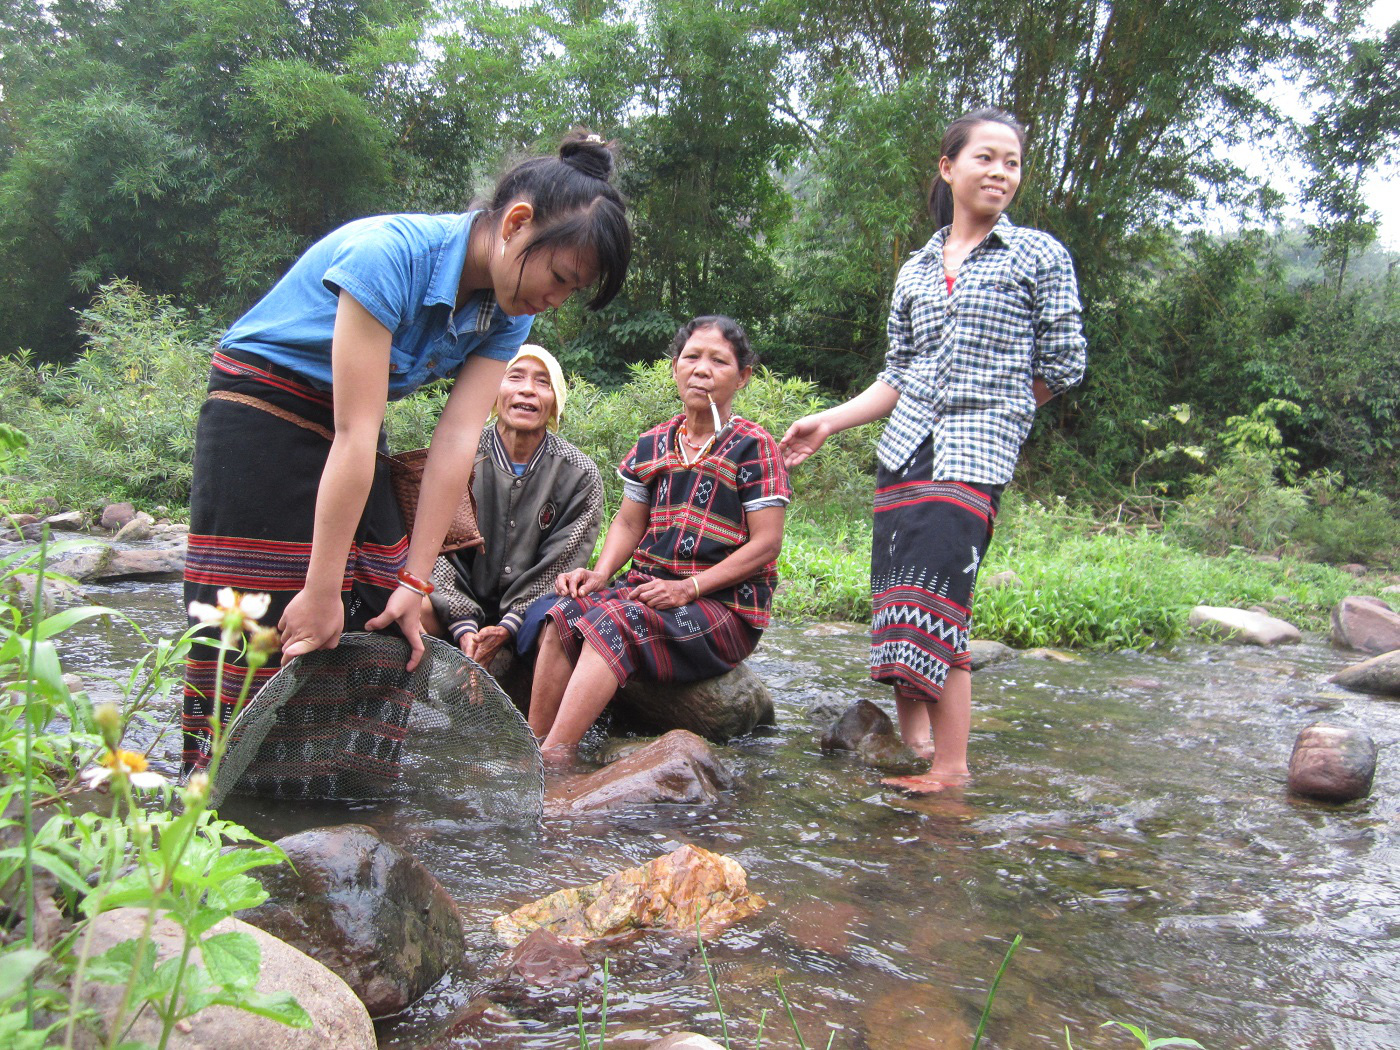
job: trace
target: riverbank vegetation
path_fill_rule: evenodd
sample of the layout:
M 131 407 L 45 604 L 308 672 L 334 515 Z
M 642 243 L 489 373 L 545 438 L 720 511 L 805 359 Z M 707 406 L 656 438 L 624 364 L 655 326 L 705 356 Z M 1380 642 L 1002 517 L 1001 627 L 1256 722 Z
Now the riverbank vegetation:
M 1027 470 L 1007 492 L 982 580 L 1010 570 L 1019 580 L 1012 586 L 982 586 L 974 609 L 978 635 L 1021 647 L 1140 648 L 1177 639 L 1194 604 L 1261 606 L 1304 627 L 1322 628 L 1332 604 L 1350 592 L 1374 593 L 1389 577 L 1375 572 L 1362 582 L 1336 565 L 1361 561 L 1383 569 L 1400 559 L 1400 520 L 1395 503 L 1377 491 L 1341 485 L 1332 471 L 1303 472 L 1277 421 L 1298 410 L 1279 400 L 1235 420 L 1214 440 L 1191 429 L 1192 413 L 1179 405 L 1143 422 L 1140 476 L 1097 503 L 1047 492 Z M 10 511 L 28 510 L 42 498 L 88 511 L 116 498 L 182 513 L 188 494 L 194 423 L 207 371 L 212 330 L 209 319 L 120 281 L 106 287 L 83 315 L 86 348 L 70 365 L 45 364 L 24 356 L 0 360 L 0 395 L 8 419 L 29 437 L 29 446 L 9 468 L 0 488 Z M 844 432 L 793 474 L 795 496 L 781 560 L 777 616 L 786 619 L 867 620 L 869 613 L 870 502 L 878 426 Z M 612 390 L 575 379 L 561 433 L 605 467 L 620 462 L 637 435 L 673 411 L 674 389 L 665 362 L 631 366 L 626 383 Z M 780 435 L 790 421 L 828 401 L 815 384 L 762 369 L 736 400 L 736 410 Z M 446 392 L 439 387 L 392 405 L 388 429 L 395 450 L 425 445 Z M 1178 459 L 1191 463 L 1195 472 L 1171 486 L 1144 484 L 1140 478 L 1158 463 Z M 612 469 L 603 469 L 610 513 L 620 500 L 620 482 Z

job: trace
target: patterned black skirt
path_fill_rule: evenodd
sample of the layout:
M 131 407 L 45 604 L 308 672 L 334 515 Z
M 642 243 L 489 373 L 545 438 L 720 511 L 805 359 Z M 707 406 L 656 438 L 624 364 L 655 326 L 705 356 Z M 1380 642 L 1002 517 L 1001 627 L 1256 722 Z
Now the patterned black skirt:
M 214 605 L 221 587 L 272 596 L 263 624 L 276 625 L 288 603 L 304 585 L 311 551 L 316 496 L 331 444 L 324 437 L 255 407 L 223 400 L 205 400 L 198 418 L 184 599 Z M 408 541 L 384 463 L 380 461 L 347 561 L 341 592 L 346 606 L 345 630 L 363 630 L 366 622 L 382 612 L 397 583 L 396 574 L 406 556 Z M 222 350 L 215 353 L 209 388 L 249 395 L 333 430 L 331 397 L 312 388 L 293 373 L 248 353 Z M 210 719 L 215 691 L 216 651 L 197 643 L 186 666 L 182 726 L 184 733 L 182 763 L 186 773 L 208 763 Z M 233 710 L 246 672 L 242 664 L 232 660 L 224 673 L 219 701 L 224 718 Z M 256 674 L 249 697 L 278 670 L 275 660 Z
M 872 589 L 873 605 L 871 678 L 901 686 L 907 694 L 934 702 L 941 696 L 949 668 L 970 668 L 969 633 L 972 598 L 977 574 L 992 535 L 1003 486 L 932 480 L 932 443 L 926 440 L 903 470 L 894 473 L 881 466 L 877 472 L 872 555 Z
M 718 601 L 703 598 L 672 609 L 658 610 L 630 598 L 632 591 L 653 578 L 634 570 L 608 587 L 578 599 L 560 598 L 548 613 L 571 660 L 576 660 L 585 640 L 603 657 L 621 687 L 634 677 L 656 682 L 694 682 L 716 677 L 734 668 L 754 650 L 762 633 Z

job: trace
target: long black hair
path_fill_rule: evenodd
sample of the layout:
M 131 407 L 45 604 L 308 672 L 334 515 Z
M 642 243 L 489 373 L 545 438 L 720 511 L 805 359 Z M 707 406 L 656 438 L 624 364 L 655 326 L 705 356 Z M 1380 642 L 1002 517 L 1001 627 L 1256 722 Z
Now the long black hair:
M 972 131 L 979 124 L 991 122 L 1005 125 L 1016 134 L 1023 151 L 1026 137 L 1025 129 L 1011 112 L 993 107 L 983 107 L 968 112 L 953 120 L 945 130 L 940 147 L 939 158 L 955 159 L 966 145 Z M 935 172 L 934 183 L 929 196 L 928 207 L 936 228 L 940 230 L 953 222 L 953 200 L 951 188 L 939 173 Z
M 597 311 L 614 299 L 623 286 L 632 253 L 632 234 L 626 218 L 626 201 L 610 181 L 614 168 L 614 144 L 580 127 L 565 137 L 556 156 L 536 156 L 517 163 L 500 177 L 487 207 L 488 219 L 496 218 L 512 203 L 522 199 L 532 204 L 534 233 L 520 256 L 521 268 L 538 251 L 565 248 L 586 252 L 597 260 L 598 276 L 595 293 L 586 306 Z
M 731 347 L 739 370 L 754 367 L 759 362 L 758 354 L 752 347 L 747 333 L 743 327 L 726 315 L 701 315 L 680 326 L 667 350 L 668 356 L 674 363 L 691 336 L 699 329 L 714 328 Z

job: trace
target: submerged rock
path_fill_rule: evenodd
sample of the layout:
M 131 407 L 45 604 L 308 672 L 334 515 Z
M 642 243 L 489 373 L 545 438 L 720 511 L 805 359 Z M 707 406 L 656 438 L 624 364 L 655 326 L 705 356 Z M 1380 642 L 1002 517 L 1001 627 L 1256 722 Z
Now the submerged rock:
M 648 1044 L 645 1050 L 725 1050 L 721 1045 L 703 1035 L 691 1032 L 683 1032 L 669 1035 L 658 1041 Z
M 883 710 L 871 701 L 862 699 L 849 707 L 826 731 L 821 738 L 821 748 L 826 751 L 840 750 L 856 751 L 862 741 L 871 734 L 893 736 L 897 733 L 893 722 Z
M 289 992 L 312 1018 L 312 1027 L 298 1030 L 252 1013 L 223 1006 L 210 1006 L 176 1026 L 167 1045 L 175 1050 L 304 1050 L 373 1050 L 378 1045 L 369 1013 L 345 982 L 325 966 L 263 930 L 231 918 L 215 924 L 209 934 L 244 933 L 255 939 L 262 955 L 256 991 L 263 994 Z M 141 935 L 147 916 L 146 909 L 132 907 L 106 912 L 94 918 L 91 951 L 94 956 Z M 95 1010 L 104 1031 L 106 1020 L 114 1016 L 125 990 L 123 985 L 86 982 L 81 999 Z M 171 919 L 158 917 L 151 935 L 158 965 L 181 954 L 185 930 Z M 121 1045 L 157 1045 L 163 1023 L 148 1009 L 140 1013 L 132 1027 L 122 1034 Z M 101 1046 L 81 1024 L 77 1047 Z M 191 961 L 202 965 L 201 953 L 196 950 Z
M 1400 697 L 1400 650 L 1376 656 L 1345 668 L 1332 677 L 1332 681 L 1350 690 L 1376 695 Z
M 1253 645 L 1266 647 L 1282 644 L 1294 644 L 1301 641 L 1301 633 L 1295 626 L 1269 615 L 1236 608 L 1203 606 L 1192 608 L 1188 621 L 1189 626 L 1209 636 L 1228 643 Z
M 534 987 L 549 989 L 576 983 L 591 974 L 592 969 L 578 945 L 565 941 L 552 932 L 541 927 L 534 930 L 503 956 L 498 966 L 501 975 Z
M 591 885 L 562 890 L 496 918 L 492 926 L 500 942 L 511 947 L 521 942 L 534 929 L 545 928 L 564 940 L 581 946 L 596 940 L 653 930 L 693 934 L 699 922 L 700 935 L 710 937 L 735 922 L 758 912 L 767 902 L 747 889 L 745 872 L 736 860 L 688 845 L 639 867 L 623 870 Z
M 1365 797 L 1370 794 L 1375 770 L 1377 747 L 1368 735 L 1358 730 L 1317 723 L 1301 730 L 1295 742 L 1288 768 L 1288 788 L 1294 794 L 1325 801 L 1344 802 Z
M 761 725 L 774 725 L 775 713 L 771 695 L 762 680 L 741 662 L 736 668 L 718 677 L 695 683 L 682 684 L 633 681 L 619 691 L 611 706 L 616 723 L 646 733 L 664 733 L 674 729 L 685 729 L 718 744 L 746 734 Z
M 421 862 L 364 825 L 352 824 L 314 829 L 283 838 L 276 843 L 287 853 L 292 865 L 253 871 L 271 895 L 268 901 L 239 915 L 246 921 L 280 937 L 332 969 L 349 984 L 375 1018 L 397 1013 L 416 1000 L 463 956 L 465 946 L 458 905 Z
M 733 778 L 704 739 L 685 730 L 674 730 L 617 759 L 596 772 L 566 779 L 549 789 L 545 805 L 546 816 L 555 818 L 610 811 L 626 807 L 659 803 L 706 804 L 716 802 L 720 792 L 732 786 Z
M 864 765 L 891 772 L 911 770 L 926 765 L 915 752 L 904 744 L 891 719 L 879 706 L 867 700 L 861 700 L 850 706 L 826 731 L 820 740 L 823 751 L 852 751 Z
M 1365 596 L 1353 596 L 1342 599 L 1331 611 L 1331 642 L 1334 647 L 1358 650 L 1372 655 L 1390 652 L 1400 649 L 1400 615 L 1381 599 Z

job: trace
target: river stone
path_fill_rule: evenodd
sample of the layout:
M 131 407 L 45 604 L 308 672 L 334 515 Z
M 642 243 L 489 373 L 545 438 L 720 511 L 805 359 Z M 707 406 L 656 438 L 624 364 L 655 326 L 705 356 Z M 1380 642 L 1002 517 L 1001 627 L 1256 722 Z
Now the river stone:
M 141 542 L 149 540 L 154 536 L 154 524 L 149 515 L 139 514 L 118 530 L 112 538 L 117 542 Z
M 243 919 L 283 939 L 325 964 L 349 984 L 375 1018 L 400 1012 L 423 994 L 464 955 L 465 945 L 458 905 L 418 859 L 383 839 L 368 825 L 349 824 L 306 831 L 277 840 L 292 864 L 252 871 L 269 892 L 270 900 L 240 914 Z
M 66 576 L 78 582 L 85 582 L 101 578 L 108 568 L 116 552 L 114 548 L 105 543 L 93 542 L 61 554 L 49 564 L 49 569 L 56 574 Z
M 1039 647 L 1022 651 L 1019 655 L 1023 658 L 1042 660 L 1063 664 L 1076 664 L 1085 662 L 1083 658 L 1061 650 L 1044 647 Z
M 855 750 L 856 756 L 863 765 L 892 773 L 910 773 L 927 771 L 928 762 L 907 746 L 899 736 L 894 734 L 871 734 L 860 740 Z
M 1400 649 L 1400 615 L 1381 599 L 1367 596 L 1353 596 L 1342 599 L 1331 611 L 1331 643 L 1335 648 L 1352 649 L 1373 655 L 1389 652 Z
M 121 549 L 116 551 L 105 569 L 98 578 L 107 579 L 138 577 L 178 577 L 183 574 L 185 562 L 184 546 L 163 546 L 155 548 Z
M 645 1050 L 725 1050 L 722 1046 L 705 1036 L 690 1032 L 683 1032 L 669 1035 L 658 1041 L 648 1044 Z
M 802 633 L 807 637 L 836 637 L 867 633 L 870 625 L 860 623 L 836 621 L 815 624 L 806 628 Z
M 82 531 L 86 526 L 85 515 L 80 511 L 73 510 L 48 516 L 43 521 L 49 528 L 51 532 L 66 531 Z
M 118 531 L 135 517 L 137 512 L 133 504 L 126 502 L 109 504 L 103 508 L 99 523 L 102 528 L 111 531 Z
M 520 943 L 509 949 L 497 965 L 498 979 L 506 979 L 545 989 L 574 984 L 590 975 L 592 967 L 587 961 L 578 945 L 564 941 L 551 931 L 542 927 L 532 930 Z
M 546 815 L 554 818 L 611 811 L 631 806 L 661 803 L 710 804 L 718 800 L 720 792 L 732 786 L 733 778 L 704 739 L 686 730 L 673 730 L 592 773 L 567 778 L 549 787 L 545 804 Z
M 256 991 L 263 994 L 289 992 L 312 1018 L 311 1028 L 295 1029 L 270 1019 L 226 1006 L 210 1006 L 174 1028 L 167 1046 L 176 1050 L 290 1050 L 373 1050 L 377 1045 L 373 1024 L 363 1004 L 336 974 L 302 952 L 254 926 L 229 917 L 212 927 L 210 935 L 240 931 L 249 935 L 259 944 L 262 962 Z M 92 920 L 93 938 L 90 949 L 95 955 L 140 935 L 147 916 L 146 909 L 132 907 L 105 912 Z M 185 932 L 171 918 L 159 917 L 151 934 L 159 963 L 180 954 Z M 85 983 L 81 998 L 101 1018 L 112 1017 L 125 990 L 122 985 Z M 124 1037 L 122 1045 L 137 1043 L 155 1046 L 160 1039 L 161 1021 L 145 1009 Z M 100 1044 L 80 1025 L 77 1046 L 90 1049 Z M 197 948 L 192 961 L 203 962 Z
M 1295 742 L 1288 768 L 1288 788 L 1294 794 L 1324 801 L 1343 802 L 1366 797 L 1370 794 L 1376 765 L 1377 749 L 1371 738 L 1362 731 L 1318 723 L 1301 730 Z
M 969 650 L 971 661 L 971 669 L 975 671 L 1014 658 L 1018 655 L 1016 650 L 998 641 L 979 639 L 970 639 L 969 644 Z
M 1350 690 L 1377 695 L 1400 697 L 1400 650 L 1377 656 L 1345 668 L 1332 677 L 1332 681 Z
M 633 681 L 619 690 L 611 706 L 616 726 L 651 734 L 660 734 L 675 729 L 685 729 L 718 744 L 748 733 L 758 726 L 774 724 L 775 714 L 771 695 L 761 679 L 743 662 L 717 678 L 686 684 Z
M 1203 606 L 1192 608 L 1188 622 L 1189 626 L 1209 636 L 1228 643 L 1268 646 L 1301 642 L 1301 633 L 1297 628 L 1283 620 L 1267 615 L 1234 608 Z
M 1382 595 L 1400 595 L 1400 584 L 1390 584 L 1381 588 L 1379 593 Z
M 1014 570 L 1009 569 L 989 575 L 978 581 L 978 588 L 983 589 L 996 589 L 1019 588 L 1024 587 L 1024 582 Z
M 856 751 L 865 738 L 872 735 L 894 736 L 896 732 L 893 722 L 881 708 L 869 700 L 862 699 L 852 705 L 826 730 L 821 739 L 821 748 L 825 751 Z
M 754 914 L 767 904 L 761 897 L 748 891 L 744 869 L 733 859 L 686 844 L 670 854 L 655 859 L 642 866 L 621 871 L 588 886 L 562 890 L 494 919 L 493 928 L 500 943 L 514 947 L 536 928 L 546 928 L 564 940 L 581 946 L 600 939 L 655 930 L 694 934 L 697 927 L 697 912 L 701 937 L 712 937 L 733 923 Z

